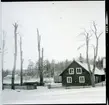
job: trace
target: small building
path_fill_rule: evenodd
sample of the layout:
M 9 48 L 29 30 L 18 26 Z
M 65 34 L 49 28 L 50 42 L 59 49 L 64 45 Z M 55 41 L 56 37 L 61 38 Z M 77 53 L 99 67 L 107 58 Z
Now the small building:
M 61 83 L 62 82 L 62 78 L 58 75 L 54 76 L 54 82 L 57 83 Z
M 73 60 L 73 61 L 60 75 L 62 78 L 62 85 L 65 86 L 82 86 L 91 85 L 91 81 L 89 72 L 88 68 L 87 63 L 82 63 L 84 62 L 80 61 Z M 95 83 L 98 83 L 102 81 L 105 81 L 105 75 L 104 70 L 100 70 L 97 68 L 95 68 Z M 92 71 L 93 66 L 94 65 L 90 65 Z
M 105 71 L 106 73 L 106 57 L 104 57 L 103 60 L 103 68 Z

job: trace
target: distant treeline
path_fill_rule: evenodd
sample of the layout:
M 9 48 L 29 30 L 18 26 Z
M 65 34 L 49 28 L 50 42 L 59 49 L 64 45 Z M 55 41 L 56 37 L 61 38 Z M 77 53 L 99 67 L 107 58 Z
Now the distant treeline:
M 70 61 L 66 59 L 65 61 L 57 62 L 54 61 L 56 60 L 52 60 L 51 62 L 48 60 L 44 60 L 43 63 L 43 76 L 45 77 L 49 77 L 58 76 L 69 64 L 73 61 Z M 39 75 L 38 66 L 38 62 L 35 63 L 31 61 L 30 60 L 28 66 L 26 70 L 23 70 L 23 76 L 27 76 L 38 77 Z M 96 63 L 96 67 L 98 67 L 100 69 L 104 68 L 103 67 L 103 56 L 102 58 L 98 58 L 97 62 Z M 10 74 L 11 76 L 12 72 L 13 71 L 6 69 L 8 70 L 4 70 L 3 73 L 3 77 L 4 77 Z M 16 70 L 16 75 L 17 73 L 20 77 L 20 70 Z M 90 64 L 93 64 L 93 60 L 90 60 Z M 86 59 L 83 58 L 83 62 L 86 62 Z M 79 58 L 75 59 L 79 61 Z

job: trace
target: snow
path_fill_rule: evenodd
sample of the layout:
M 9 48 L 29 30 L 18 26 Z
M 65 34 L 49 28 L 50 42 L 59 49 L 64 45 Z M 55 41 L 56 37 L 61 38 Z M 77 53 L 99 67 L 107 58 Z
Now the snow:
M 99 70 L 98 68 L 95 68 L 95 73 L 93 74 L 104 75 L 105 75 L 105 73 L 103 69 Z M 77 63 L 83 67 L 89 72 L 89 70 L 87 64 L 88 63 L 83 63 L 76 61 Z M 90 65 L 91 71 L 93 69 L 93 65 Z
M 105 86 L 92 88 L 93 87 L 89 88 L 72 89 L 58 88 L 48 89 L 47 87 L 43 87 L 39 86 L 37 89 L 33 90 L 12 90 L 6 89 L 8 90 L 3 90 L 2 95 L 3 98 L 2 99 L 3 104 L 65 104 L 72 103 L 70 104 L 86 103 L 106 103 L 106 91 Z

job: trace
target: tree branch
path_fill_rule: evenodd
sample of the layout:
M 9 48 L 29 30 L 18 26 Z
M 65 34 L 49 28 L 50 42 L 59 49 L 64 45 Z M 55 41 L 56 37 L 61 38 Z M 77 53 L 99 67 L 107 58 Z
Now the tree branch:
M 98 37 L 99 38 L 103 33 L 104 32 L 101 32 Z
M 97 30 L 95 22 L 93 20 L 93 25 L 94 27 L 96 33 L 97 31 Z
M 78 47 L 77 50 L 78 50 L 84 46 L 85 44 L 84 42 L 84 44 Z
M 86 38 L 86 34 L 83 32 L 81 33 L 77 36 L 84 35 Z

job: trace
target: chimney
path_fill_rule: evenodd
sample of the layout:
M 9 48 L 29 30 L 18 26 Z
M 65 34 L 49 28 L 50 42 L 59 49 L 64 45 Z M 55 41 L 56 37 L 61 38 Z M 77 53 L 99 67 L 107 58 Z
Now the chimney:
M 79 60 L 82 64 L 83 63 L 83 59 L 81 53 L 80 54 Z
M 75 61 L 75 58 L 73 58 L 73 61 Z

